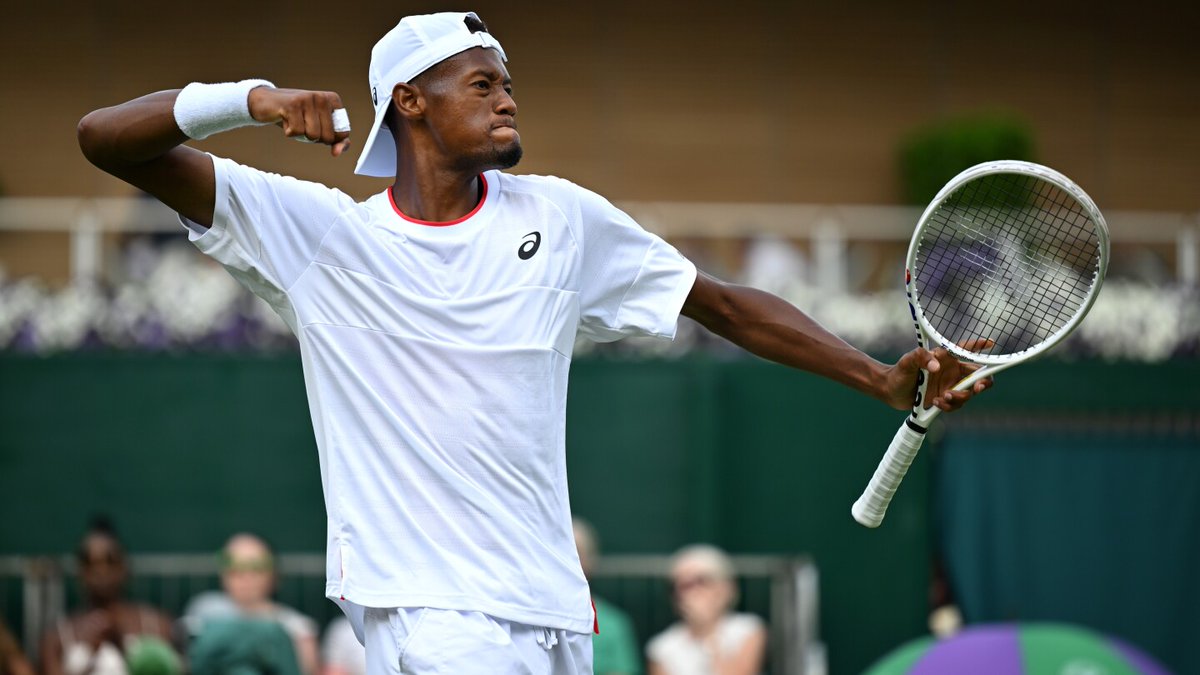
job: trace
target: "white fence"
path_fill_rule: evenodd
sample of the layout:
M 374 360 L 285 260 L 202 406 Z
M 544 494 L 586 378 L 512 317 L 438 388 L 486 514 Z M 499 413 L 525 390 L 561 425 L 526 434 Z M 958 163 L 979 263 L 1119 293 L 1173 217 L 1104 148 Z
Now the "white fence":
M 618 204 L 645 227 L 667 238 L 747 238 L 769 235 L 809 241 L 812 254 L 812 283 L 823 291 L 846 291 L 847 244 L 856 241 L 907 242 L 921 209 L 897 206 L 676 202 L 629 202 Z M 0 231 L 67 232 L 70 236 L 69 252 L 72 280 L 85 283 L 99 278 L 104 263 L 102 237 L 107 232 L 178 232 L 180 226 L 172 211 L 151 198 L 38 198 L 0 197 Z M 1108 211 L 1104 214 L 1109 224 L 1114 245 L 1165 245 L 1173 248 L 1175 280 L 1190 287 L 1200 283 L 1200 212 Z
M 731 558 L 743 592 L 743 606 L 764 616 L 769 628 L 769 672 L 775 675 L 824 675 L 826 658 L 818 635 L 819 585 L 817 569 L 808 557 L 739 555 Z M 19 617 L 25 651 L 34 656 L 42 630 L 67 614 L 68 597 L 78 596 L 73 557 L 0 557 L 0 616 Z M 622 606 L 644 624 L 662 623 L 672 611 L 664 598 L 671 558 L 652 555 L 615 555 L 599 557 L 591 583 L 612 602 Z M 218 557 L 212 554 L 131 555 L 130 560 L 132 596 L 178 614 L 190 596 L 216 587 L 219 570 Z M 284 554 L 278 557 L 280 600 L 316 616 L 337 614 L 335 606 L 324 599 L 325 558 L 319 554 Z M 752 587 L 761 592 L 746 593 Z

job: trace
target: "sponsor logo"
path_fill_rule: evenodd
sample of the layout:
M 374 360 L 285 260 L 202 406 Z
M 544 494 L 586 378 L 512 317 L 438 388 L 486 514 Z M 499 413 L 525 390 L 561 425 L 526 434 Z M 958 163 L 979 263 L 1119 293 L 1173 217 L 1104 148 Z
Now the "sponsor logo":
M 518 247 L 518 257 L 522 260 L 528 260 L 534 256 L 540 247 L 541 239 L 541 234 L 536 231 L 524 235 L 522 244 Z

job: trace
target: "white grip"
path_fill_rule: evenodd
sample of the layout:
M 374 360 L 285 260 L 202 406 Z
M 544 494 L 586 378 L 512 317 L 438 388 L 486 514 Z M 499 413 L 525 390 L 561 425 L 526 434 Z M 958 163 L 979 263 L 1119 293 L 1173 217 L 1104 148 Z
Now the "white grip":
M 852 514 L 855 520 L 866 527 L 874 528 L 880 525 L 895 492 L 901 483 L 924 440 L 925 434 L 909 427 L 906 421 L 899 429 L 861 497 L 852 505 Z

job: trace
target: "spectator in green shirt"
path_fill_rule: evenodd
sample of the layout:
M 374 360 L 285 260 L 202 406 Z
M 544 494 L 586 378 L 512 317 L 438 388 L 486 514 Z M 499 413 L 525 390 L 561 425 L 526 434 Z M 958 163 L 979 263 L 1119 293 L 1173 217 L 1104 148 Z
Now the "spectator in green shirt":
M 628 615 L 616 606 L 593 594 L 599 628 L 599 633 L 593 635 L 593 667 L 595 675 L 641 675 L 642 670 L 636 638 Z M 598 552 L 598 544 L 594 529 L 585 521 L 579 518 L 573 518 L 573 527 L 577 550 L 585 576 L 591 578 L 592 567 Z

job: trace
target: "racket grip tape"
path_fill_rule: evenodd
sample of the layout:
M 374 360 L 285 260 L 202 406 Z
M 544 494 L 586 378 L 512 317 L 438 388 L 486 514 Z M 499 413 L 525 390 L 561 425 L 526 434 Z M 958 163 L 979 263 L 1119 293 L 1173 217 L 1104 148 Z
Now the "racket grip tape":
M 911 425 L 907 422 L 899 428 L 883 458 L 862 495 L 853 505 L 851 511 L 855 520 L 866 527 L 875 528 L 881 524 L 894 494 L 902 481 L 925 438 L 925 433 L 915 424 Z

